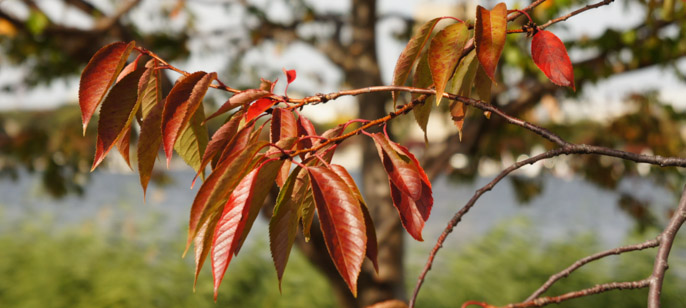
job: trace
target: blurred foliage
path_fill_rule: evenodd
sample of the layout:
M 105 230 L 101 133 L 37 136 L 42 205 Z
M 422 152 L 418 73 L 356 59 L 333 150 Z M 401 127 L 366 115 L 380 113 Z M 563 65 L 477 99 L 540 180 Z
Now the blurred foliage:
M 278 292 L 276 276 L 271 259 L 261 243 L 253 243 L 235 261 L 238 265 L 229 270 L 220 291 L 218 302 L 213 304 L 211 276 L 207 268 L 200 276 L 195 294 L 192 290 L 193 266 L 189 259 L 178 258 L 183 249 L 178 241 L 140 239 L 131 222 L 123 221 L 103 230 L 101 222 L 86 222 L 77 227 L 57 228 L 48 218 L 35 219 L 3 223 L 0 233 L 0 305 L 4 307 L 226 307 L 335 307 L 336 303 L 327 281 L 297 251 L 292 255 L 284 277 L 282 295 Z M 418 307 L 455 307 L 467 300 L 487 300 L 494 305 L 523 300 L 553 273 L 565 268 L 577 259 L 598 251 L 600 246 L 592 235 L 576 235 L 572 240 L 544 241 L 534 233 L 530 223 L 516 220 L 500 225 L 489 233 L 458 249 L 442 251 L 436 264 L 441 271 L 432 270 L 418 299 Z M 641 279 L 651 271 L 654 253 L 653 249 L 610 258 L 590 264 L 557 283 L 546 295 L 556 295 L 604 282 Z M 620 291 L 615 291 L 563 303 L 559 307 L 645 307 L 647 290 Z M 680 307 L 686 305 L 686 264 L 674 261 L 667 273 L 663 298 L 664 307 Z M 674 257 L 686 254 L 686 243 L 677 239 L 673 252 Z M 143 224 L 145 239 L 156 234 L 151 224 Z M 410 260 L 410 268 L 415 272 L 422 264 L 422 258 L 416 262 Z M 644 240 L 645 236 L 633 235 L 627 240 L 632 243 Z M 414 286 L 415 276 L 408 275 L 408 287 Z
M 137 237 L 130 221 L 115 223 L 111 229 L 104 230 L 100 223 L 88 222 L 76 227 L 61 230 L 48 220 L 34 218 L 9 224 L 3 222 L 0 232 L 0 306 L 17 308 L 46 307 L 217 307 L 334 307 L 334 297 L 321 295 L 332 294 L 327 282 L 298 252 L 292 255 L 282 285 L 283 295 L 279 294 L 276 276 L 271 259 L 264 245 L 254 243 L 237 257 L 235 266 L 230 269 L 224 280 L 217 303 L 213 302 L 211 273 L 208 266 L 200 275 L 195 294 L 192 287 L 194 270 L 191 258 L 181 259 L 182 243 L 176 240 L 147 240 Z M 150 228 L 151 224 L 143 224 L 145 239 L 161 231 Z M 180 238 L 180 235 L 165 238 Z
M 456 307 L 468 300 L 486 301 L 493 306 L 522 301 L 532 293 L 554 273 L 558 272 L 581 258 L 602 250 L 595 236 L 591 234 L 566 237 L 557 241 L 543 241 L 540 236 L 532 233 L 531 224 L 521 220 L 514 220 L 500 225 L 473 243 L 456 251 L 442 251 L 433 267 L 441 270 L 432 270 L 418 298 L 417 307 Z M 591 287 L 605 282 L 640 280 L 651 274 L 656 249 L 652 249 L 608 258 L 588 264 L 557 283 L 543 295 L 552 296 Z M 646 307 L 648 289 L 634 290 L 613 291 L 560 303 L 557 307 Z M 686 264 L 675 260 L 670 264 L 661 298 L 664 307 L 682 307 L 686 305 Z M 683 256 L 686 252 L 686 242 L 677 239 L 673 251 L 673 256 Z M 628 243 L 634 243 L 645 240 L 646 236 L 636 234 L 628 237 Z M 649 231 L 657 233 L 656 228 Z

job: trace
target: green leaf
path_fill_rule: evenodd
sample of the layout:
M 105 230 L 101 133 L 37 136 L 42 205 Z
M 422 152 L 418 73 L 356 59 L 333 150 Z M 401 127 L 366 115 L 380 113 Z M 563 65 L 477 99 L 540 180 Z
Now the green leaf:
M 428 52 L 428 63 L 431 71 L 431 75 L 436 89 L 436 104 L 438 105 L 440 102 L 447 83 L 457 64 L 469 35 L 468 29 L 464 23 L 459 22 L 448 26 L 444 29 L 438 32 L 431 42 Z
M 202 158 L 208 143 L 209 139 L 207 127 L 201 124 L 204 122 L 204 109 L 201 103 L 186 125 L 181 131 L 175 143 L 174 148 L 181 158 L 198 173 L 202 173 L 201 167 Z
M 413 87 L 418 88 L 429 88 L 433 84 L 427 58 L 426 52 L 420 59 L 417 65 L 416 71 L 413 77 Z M 416 121 L 424 133 L 425 142 L 428 143 L 427 131 L 427 127 L 430 115 L 434 105 L 431 102 L 431 96 L 429 96 L 423 103 L 413 109 L 413 113 Z M 417 93 L 413 93 L 412 98 L 416 99 L 421 95 Z
M 450 92 L 460 96 L 468 97 L 471 95 L 471 91 L 478 66 L 478 62 L 473 60 L 477 57 L 475 57 L 475 52 L 471 51 L 461 60 L 455 73 L 452 78 L 450 86 Z M 467 110 L 467 106 L 458 101 L 452 101 L 450 107 L 451 116 L 458 130 L 461 139 L 464 122 Z
M 34 35 L 39 35 L 43 33 L 44 29 L 48 26 L 50 22 L 46 15 L 39 10 L 35 9 L 31 9 L 28 17 L 26 21 L 26 25 L 30 32 Z
M 418 59 L 421 52 L 425 45 L 428 41 L 435 26 L 442 18 L 436 18 L 427 22 L 421 26 L 409 41 L 405 48 L 401 53 L 396 63 L 393 76 L 393 81 L 392 85 L 399 86 L 403 86 L 415 63 Z M 393 97 L 394 107 L 397 98 L 395 92 L 392 92 Z

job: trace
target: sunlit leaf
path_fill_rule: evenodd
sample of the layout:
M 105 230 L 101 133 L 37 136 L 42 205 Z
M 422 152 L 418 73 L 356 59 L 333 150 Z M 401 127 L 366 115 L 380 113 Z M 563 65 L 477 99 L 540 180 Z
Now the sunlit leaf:
M 428 88 L 433 85 L 433 81 L 431 77 L 431 72 L 428 65 L 427 54 L 425 53 L 420 59 L 417 65 L 416 71 L 413 77 L 413 87 L 418 88 Z M 431 98 L 434 96 L 429 96 L 423 103 L 412 109 L 416 121 L 424 133 L 425 142 L 428 144 L 427 127 L 430 115 L 433 108 L 433 104 Z M 413 93 L 411 98 L 417 99 L 421 94 Z
M 108 90 L 113 83 L 124 66 L 129 55 L 135 46 L 135 41 L 130 43 L 118 42 L 107 45 L 101 48 L 90 60 L 82 72 L 79 87 L 79 103 L 81 111 L 83 128 L 84 134 L 89 121 L 94 113 L 97 107 L 103 100 Z
M 552 82 L 558 85 L 570 87 L 575 91 L 573 66 L 562 41 L 555 35 L 551 32 L 544 30 L 540 30 L 534 35 L 531 46 L 532 56 L 534 62 Z
M 214 296 L 216 301 L 219 286 L 232 257 L 238 250 L 245 236 L 249 231 L 271 187 L 268 183 L 272 183 L 281 165 L 280 161 L 276 160 L 264 164 L 247 174 L 234 189 L 225 205 L 221 216 L 214 232 L 212 247 L 212 269 L 214 280 Z
M 438 32 L 431 42 L 428 51 L 428 62 L 436 92 L 436 104 L 439 104 L 448 81 L 455 68 L 462 53 L 462 50 L 466 42 L 469 37 L 469 33 L 466 24 L 459 22 L 448 26 L 444 29 Z
M 474 85 L 475 95 L 472 95 L 472 97 L 483 101 L 488 104 L 490 103 L 491 99 L 491 95 L 492 81 L 487 75 L 482 66 L 479 66 L 476 73 L 474 81 Z M 484 112 L 484 113 L 487 118 L 490 118 L 490 111 Z
M 234 95 L 221 106 L 216 112 L 206 118 L 209 120 L 226 112 L 234 108 L 247 104 L 256 100 L 267 96 L 271 94 L 269 91 L 258 89 L 249 89 Z
M 359 201 L 364 218 L 367 238 L 366 249 L 366 256 L 372 263 L 377 273 L 378 273 L 378 247 L 375 229 L 373 222 L 366 203 L 364 200 L 362 195 L 352 177 L 343 166 L 335 164 L 331 164 L 330 169 L 336 173 L 346 184 L 353 194 Z
M 250 121 L 260 115 L 273 106 L 277 103 L 277 102 L 268 98 L 262 98 L 257 100 L 249 106 L 247 111 L 245 115 L 245 120 L 246 122 Z
M 138 160 L 138 168 L 140 179 L 144 194 L 145 195 L 147 188 L 153 169 L 156 158 L 162 142 L 161 133 L 161 121 L 162 105 L 158 104 L 153 107 L 144 118 L 141 127 L 140 137 L 137 150 Z
M 425 222 L 415 202 L 411 197 L 400 190 L 390 179 L 389 182 L 393 204 L 398 211 L 403 226 L 412 237 L 419 241 L 423 241 L 421 233 Z
M 138 63 L 140 59 L 140 58 L 144 55 L 140 54 L 135 58 L 136 59 L 124 67 L 117 77 L 115 83 L 119 82 L 122 78 L 136 70 L 138 67 Z
M 287 76 L 287 84 L 284 91 L 284 95 L 287 95 L 288 88 L 291 83 L 296 79 L 296 71 L 294 70 L 289 70 L 283 69 L 284 74 Z
M 399 154 L 391 145 L 391 141 L 382 133 L 370 134 L 376 145 L 377 149 L 385 170 L 388 175 L 390 180 L 403 192 L 408 195 L 414 200 L 420 199 L 421 194 L 421 178 L 413 162 L 408 157 L 403 154 Z
M 100 117 L 98 123 L 98 133 L 95 157 L 91 171 L 93 170 L 100 164 L 117 140 L 125 133 L 135 114 L 140 102 L 138 99 L 137 88 L 138 81 L 143 73 L 142 68 L 127 76 L 114 86 L 103 103 L 100 112 Z
M 272 118 L 270 130 L 270 139 L 272 143 L 276 143 L 280 140 L 287 138 L 293 138 L 298 136 L 297 127 L 297 120 L 292 112 L 281 108 L 276 108 L 272 113 Z M 283 186 L 284 183 L 288 176 L 291 166 L 290 160 L 285 160 L 276 181 L 279 187 Z M 290 150 L 290 148 L 281 150 Z M 280 151 L 275 149 L 273 151 Z
M 212 135 L 203 154 L 198 170 L 196 173 L 196 179 L 200 172 L 198 171 L 204 170 L 213 158 L 222 152 L 227 146 L 236 134 L 239 125 L 242 118 L 242 112 L 240 111 L 236 113 Z M 193 182 L 195 182 L 194 178 Z
M 404 84 L 415 63 L 418 59 L 421 52 L 425 45 L 428 41 L 435 26 L 441 18 L 435 18 L 425 23 L 417 30 L 401 53 L 396 63 L 394 71 L 392 85 L 401 86 Z M 394 105 L 396 101 L 396 93 L 392 92 Z
M 115 144 L 115 146 L 126 163 L 129 168 L 132 169 L 130 159 L 130 151 L 131 129 L 130 123 L 124 130 L 119 138 Z
M 301 114 L 297 118 L 297 126 L 298 136 L 316 136 L 317 134 L 312 122 Z M 313 144 L 313 140 L 310 138 L 303 138 L 297 145 L 298 150 L 304 149 L 311 148 Z M 301 155 L 301 159 L 303 159 L 305 155 Z
M 193 241 L 194 248 L 195 268 L 195 272 L 193 288 L 194 290 L 197 283 L 198 277 L 203 266 L 207 256 L 211 250 L 214 231 L 221 214 L 218 212 L 214 214 L 202 225 Z
M 298 200 L 292 196 L 297 177 L 300 169 L 293 172 L 288 178 L 282 187 L 277 198 L 272 217 L 269 223 L 269 227 L 270 249 L 279 282 L 279 288 L 281 291 L 281 282 L 290 253 L 293 244 L 295 240 L 298 223 Z
M 357 198 L 352 194 L 343 180 L 327 167 L 308 167 L 313 194 L 324 239 L 331 258 L 340 274 L 346 282 L 353 295 L 357 296 L 357 280 L 366 251 L 366 231 L 364 218 Z
M 465 56 L 460 62 L 456 71 L 452 78 L 450 88 L 450 92 L 462 96 L 468 97 L 471 95 L 471 91 L 476 73 L 479 64 L 478 61 L 473 61 L 476 59 L 474 50 Z M 452 101 L 450 107 L 451 117 L 458 129 L 460 140 L 462 136 L 462 130 L 468 107 L 459 101 Z
M 202 124 L 205 121 L 204 108 L 201 103 L 197 108 L 195 112 L 184 127 L 182 128 L 174 145 L 174 149 L 184 161 L 187 164 L 193 168 L 196 172 L 201 173 L 204 171 L 201 167 L 202 156 L 207 146 L 209 137 L 207 127 Z
M 502 53 L 506 40 L 507 30 L 507 10 L 506 3 L 499 3 L 490 11 L 480 6 L 477 6 L 475 27 L 475 41 L 477 56 L 486 73 L 491 80 L 495 82 L 494 74 L 500 57 Z
M 168 166 L 171 159 L 173 150 L 177 140 L 188 123 L 200 106 L 210 84 L 216 77 L 216 73 L 196 72 L 184 78 L 175 84 L 168 95 L 165 102 L 162 114 L 162 128 L 163 144 Z M 202 116 L 204 121 L 204 113 Z
M 145 64 L 147 69 L 139 81 L 138 90 L 139 88 L 139 95 L 141 98 L 141 106 L 140 108 L 143 119 L 147 116 L 154 106 L 160 105 L 162 108 L 161 80 L 160 71 L 154 67 L 156 63 L 154 59 Z

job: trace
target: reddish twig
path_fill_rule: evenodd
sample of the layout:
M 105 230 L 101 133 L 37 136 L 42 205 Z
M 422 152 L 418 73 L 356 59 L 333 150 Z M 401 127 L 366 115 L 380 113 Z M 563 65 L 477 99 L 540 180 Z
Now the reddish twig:
M 650 284 L 650 279 L 643 279 L 643 280 L 624 282 L 614 282 L 597 285 L 591 288 L 570 292 L 559 296 L 538 298 L 534 300 L 520 303 L 506 305 L 504 308 L 517 308 L 540 307 L 555 303 L 556 304 L 568 300 L 581 297 L 602 293 L 613 290 L 634 289 L 647 288 Z
M 543 24 L 538 26 L 539 29 L 544 29 L 556 23 L 564 21 L 574 16 L 584 12 L 588 10 L 596 8 L 601 6 L 608 5 L 615 0 L 604 0 L 597 3 L 588 5 L 564 15 L 551 20 Z M 522 33 L 526 31 L 522 29 L 513 29 L 511 30 L 507 30 L 507 33 Z

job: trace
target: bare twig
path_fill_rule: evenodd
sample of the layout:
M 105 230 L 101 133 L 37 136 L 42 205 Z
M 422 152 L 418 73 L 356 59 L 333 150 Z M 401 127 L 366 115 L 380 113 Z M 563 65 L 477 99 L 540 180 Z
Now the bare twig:
M 636 289 L 645 288 L 649 286 L 651 282 L 650 279 L 643 279 L 643 280 L 627 282 L 615 282 L 597 285 L 591 288 L 570 292 L 559 296 L 538 298 L 534 300 L 515 304 L 510 304 L 503 307 L 505 308 L 517 308 L 540 307 L 555 303 L 559 303 L 568 300 L 581 297 L 602 293 L 613 290 Z
M 615 0 L 604 0 L 597 3 L 588 5 L 564 15 L 551 20 L 543 24 L 538 26 L 539 29 L 544 29 L 556 23 L 564 21 L 574 16 L 584 12 L 591 9 L 597 8 L 601 6 L 608 5 Z M 522 29 L 512 29 L 507 31 L 507 33 L 521 33 L 526 32 Z
M 565 278 L 577 269 L 589 263 L 611 255 L 618 255 L 627 252 L 641 250 L 649 248 L 657 247 L 660 243 L 658 238 L 655 238 L 648 241 L 637 244 L 624 246 L 615 248 L 591 255 L 578 260 L 567 268 L 553 275 L 538 289 L 524 301 L 531 301 L 538 297 L 551 287 L 554 283 L 563 278 Z

